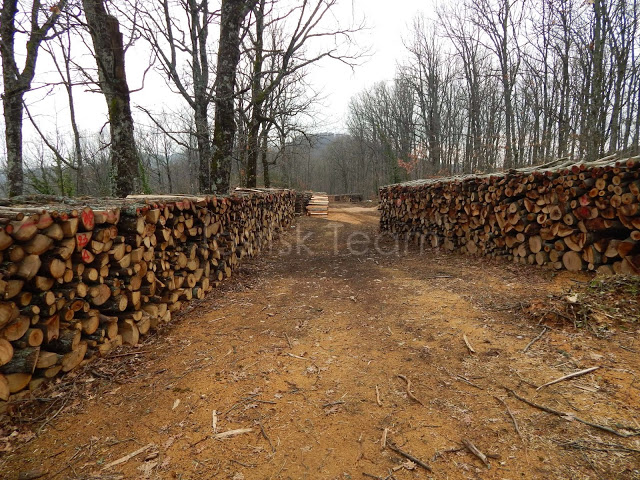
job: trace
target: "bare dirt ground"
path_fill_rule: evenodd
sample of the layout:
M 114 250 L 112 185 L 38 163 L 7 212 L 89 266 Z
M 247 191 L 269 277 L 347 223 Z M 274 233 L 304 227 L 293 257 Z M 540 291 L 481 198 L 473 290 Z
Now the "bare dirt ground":
M 590 277 L 471 257 L 420 251 L 414 247 L 394 255 L 390 239 L 377 240 L 376 208 L 332 206 L 329 219 L 303 218 L 268 252 L 244 264 L 230 282 L 181 314 L 171 326 L 147 339 L 138 349 L 129 348 L 64 377 L 57 386 L 22 408 L 11 406 L 12 418 L 2 427 L 6 451 L 0 459 L 0 477 L 14 479 L 21 472 L 39 470 L 52 479 L 342 479 L 371 478 L 420 479 L 640 479 L 640 436 L 621 437 L 577 421 L 575 417 L 628 434 L 640 427 L 640 388 L 636 324 L 598 338 L 592 331 L 557 322 L 523 354 L 523 350 L 543 329 L 521 308 L 532 301 L 543 307 L 549 294 L 561 292 Z M 386 428 L 387 440 L 432 467 L 430 473 L 380 443 Z M 537 390 L 536 386 L 595 365 L 596 371 Z M 506 389 L 564 414 L 560 416 L 531 407 L 508 393 Z M 462 444 L 467 439 L 486 455 L 489 468 Z M 213 435 L 237 429 L 252 430 L 219 440 Z M 113 467 L 108 464 L 142 448 L 143 452 Z M 402 376 L 411 382 L 411 396 Z

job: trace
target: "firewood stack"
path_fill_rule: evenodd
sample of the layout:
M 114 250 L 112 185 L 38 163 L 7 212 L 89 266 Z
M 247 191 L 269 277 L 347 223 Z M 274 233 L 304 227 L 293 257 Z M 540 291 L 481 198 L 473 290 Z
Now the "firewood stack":
M 381 230 L 451 251 L 505 258 L 518 263 L 544 265 L 557 269 L 597 271 L 601 273 L 640 273 L 640 157 L 622 159 L 611 156 L 589 163 L 576 163 L 563 159 L 542 166 L 508 171 L 502 174 L 474 175 L 423 180 L 387 186 L 380 189 Z
M 10 395 L 26 388 L 35 389 L 43 382 L 76 367 L 85 359 L 104 354 L 122 344 L 137 344 L 140 338 L 161 323 L 167 323 L 184 302 L 203 296 L 230 275 L 243 257 L 255 255 L 293 220 L 295 201 L 293 191 L 272 191 L 264 192 L 240 192 L 228 197 L 162 196 L 134 196 L 124 200 L 87 199 L 82 203 L 54 197 L 27 196 L 1 202 L 0 215 L 0 399 L 7 400 Z

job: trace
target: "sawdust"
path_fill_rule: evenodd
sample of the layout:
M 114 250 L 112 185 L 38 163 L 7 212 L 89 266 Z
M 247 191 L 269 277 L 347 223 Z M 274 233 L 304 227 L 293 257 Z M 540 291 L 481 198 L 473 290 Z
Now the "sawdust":
M 521 351 L 543 329 L 525 312 L 526 306 L 568 289 L 575 279 L 586 282 L 590 277 L 469 257 L 420 250 L 395 244 L 387 238 L 376 241 L 377 209 L 332 207 L 329 219 L 303 218 L 270 252 L 244 265 L 230 283 L 188 308 L 168 330 L 146 340 L 140 355 L 101 360 L 60 381 L 68 393 L 76 392 L 55 418 L 40 428 L 57 407 L 36 421 L 16 406 L 3 433 L 27 436 L 12 445 L 0 460 L 0 477 L 12 479 L 21 471 L 47 469 L 49 478 L 250 479 L 361 479 L 365 473 L 384 478 L 392 471 L 395 479 L 442 478 L 463 479 L 640 478 L 640 443 L 636 437 L 618 438 L 571 420 L 570 414 L 616 428 L 639 428 L 640 414 L 636 328 L 613 332 L 603 339 L 570 324 L 555 325 L 526 351 Z M 565 419 L 545 413 L 507 395 L 506 388 L 568 414 Z M 380 443 L 386 428 L 388 440 L 434 469 L 431 474 Z M 535 387 L 566 374 L 593 366 L 602 367 L 594 372 L 535 391 Z M 151 443 L 150 450 L 105 471 L 104 466 Z M 467 440 L 489 459 L 490 469 L 463 445 Z M 507 410 L 494 396 L 505 400 L 522 433 L 521 440 Z M 240 429 L 252 430 L 215 440 L 215 434 Z M 423 405 L 407 396 L 407 382 L 397 375 L 410 379 L 412 393 Z M 356 230 L 361 232 L 356 250 L 352 244 Z M 463 339 L 465 334 L 476 353 L 470 353 Z M 57 398 L 55 389 L 38 395 Z M 295 248 L 301 238 L 306 248 Z M 16 424 L 17 417 L 31 422 Z

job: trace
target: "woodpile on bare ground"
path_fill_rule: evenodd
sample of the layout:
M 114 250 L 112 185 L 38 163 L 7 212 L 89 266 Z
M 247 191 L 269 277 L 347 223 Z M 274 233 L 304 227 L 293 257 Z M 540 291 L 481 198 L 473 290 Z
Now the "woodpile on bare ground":
M 563 159 L 541 166 L 508 171 L 504 173 L 427 179 L 382 187 L 380 191 L 381 230 L 448 250 L 508 259 L 518 263 L 544 265 L 572 271 L 589 270 L 604 273 L 640 274 L 640 157 L 624 158 L 611 156 L 593 162 L 576 163 Z
M 309 202 L 306 207 L 307 215 L 312 216 L 328 216 L 328 206 L 329 202 L 328 197 L 325 193 L 319 193 L 315 192 L 312 196 Z
M 295 210 L 295 214 L 306 215 L 306 208 L 310 201 L 314 193 L 310 191 L 296 191 Z
M 82 201 L 38 196 L 1 200 L 0 214 L 0 399 L 7 400 L 9 395 L 27 388 L 33 389 L 62 372 L 68 372 L 93 356 L 102 355 L 123 344 L 136 345 L 141 337 L 161 323 L 167 323 L 184 302 L 201 297 L 229 276 L 242 258 L 255 255 L 292 221 L 296 194 L 290 191 L 237 192 L 229 197 L 163 196 L 135 196 L 122 200 L 86 199 Z

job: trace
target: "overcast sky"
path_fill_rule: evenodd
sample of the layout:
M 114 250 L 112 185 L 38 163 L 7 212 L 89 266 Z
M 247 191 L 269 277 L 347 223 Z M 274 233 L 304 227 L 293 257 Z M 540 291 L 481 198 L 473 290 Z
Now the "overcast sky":
M 421 11 L 428 17 L 433 17 L 435 0 L 341 0 L 333 14 L 342 22 L 347 23 L 353 18 L 360 20 L 366 18 L 367 29 L 356 34 L 354 39 L 361 48 L 369 48 L 369 55 L 359 61 L 360 65 L 356 66 L 353 71 L 347 66 L 336 61 L 325 61 L 311 68 L 310 79 L 316 89 L 321 89 L 324 95 L 323 104 L 319 109 L 325 120 L 317 128 L 321 131 L 344 132 L 344 121 L 349 100 L 353 95 L 377 82 L 392 79 L 397 62 L 405 55 L 402 39 L 410 25 L 415 14 Z M 42 90 L 30 94 L 26 100 L 33 105 L 32 112 L 48 131 L 53 131 L 57 120 L 59 130 L 69 132 L 66 96 L 60 88 L 55 94 L 46 96 Z M 105 98 L 99 93 L 90 93 L 80 86 L 75 88 L 79 123 L 84 133 L 94 133 L 107 123 Z M 132 104 L 139 104 L 158 112 L 164 107 L 177 108 L 184 102 L 180 97 L 169 92 L 163 79 L 156 73 L 149 73 L 146 78 L 143 90 L 132 93 Z M 148 60 L 137 48 L 127 51 L 126 66 L 129 85 L 132 90 L 142 87 L 142 74 L 148 65 Z M 35 81 L 58 80 L 46 54 L 41 54 Z M 35 135 L 29 121 L 25 118 L 25 140 Z M 138 112 L 135 117 L 138 122 L 146 121 Z M 92 59 L 82 59 L 79 63 L 86 64 Z
M 318 85 L 323 85 L 328 96 L 326 113 L 330 116 L 335 129 L 342 129 L 349 99 L 363 89 L 377 82 L 393 79 L 397 62 L 405 56 L 402 39 L 417 12 L 423 12 L 426 17 L 433 17 L 435 10 L 435 0 L 352 0 L 356 18 L 366 15 L 367 29 L 357 35 L 358 42 L 362 47 L 370 46 L 370 54 L 354 71 L 343 65 L 325 63 L 313 73 Z M 345 15 L 351 15 L 351 1 L 342 0 L 341 8 Z

